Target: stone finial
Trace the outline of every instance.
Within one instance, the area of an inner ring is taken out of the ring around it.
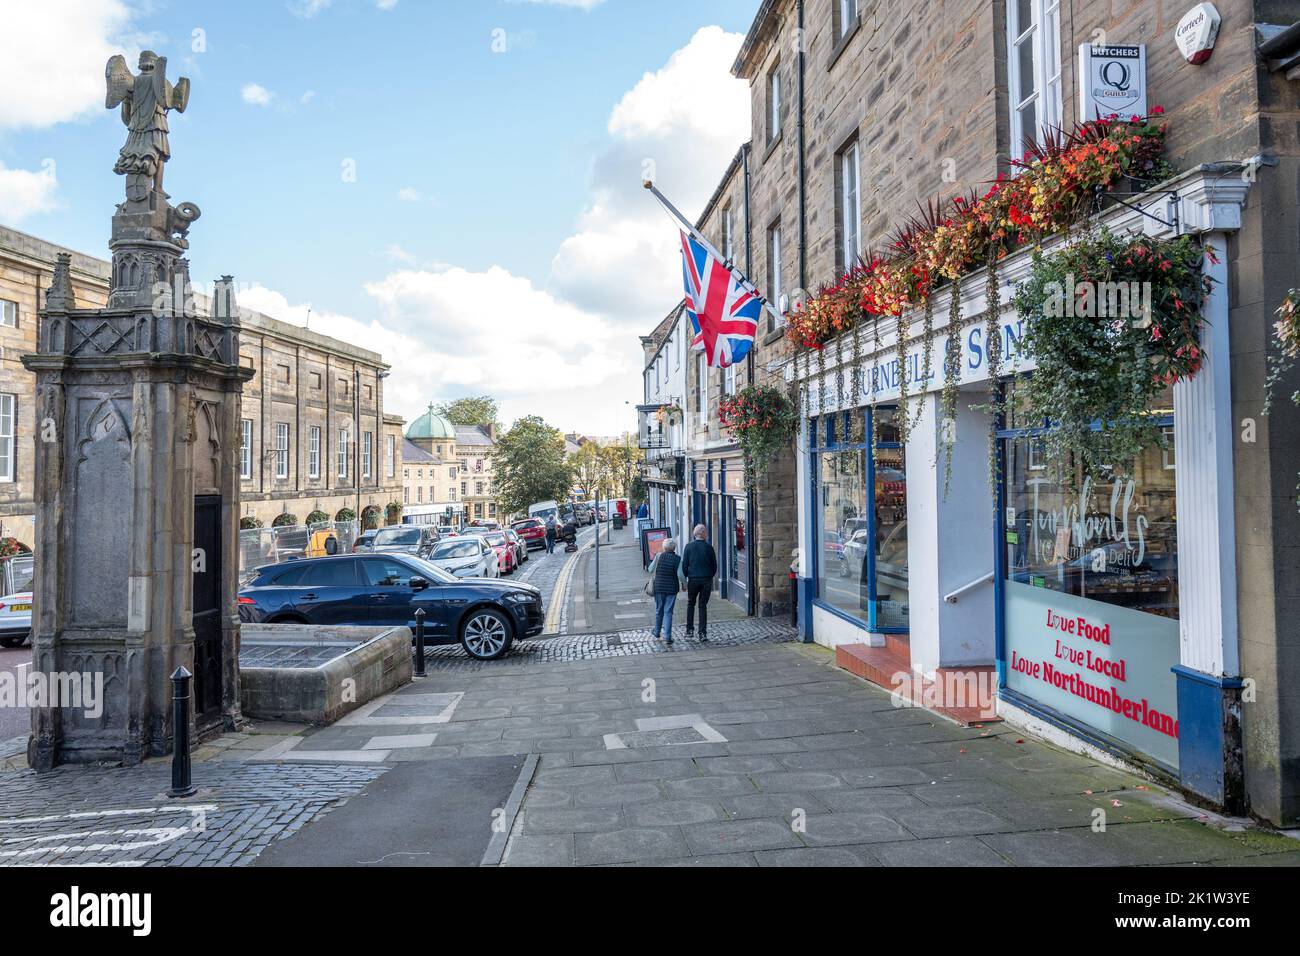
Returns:
[[[70,311],[76,308],[75,295],[71,285],[70,272],[71,257],[69,253],[62,252],[58,254],[50,286],[46,293],[44,310],[58,312]]]
[[[215,283],[211,314],[213,319],[230,321],[237,317],[238,308],[236,298],[235,282],[232,275],[223,275]]]

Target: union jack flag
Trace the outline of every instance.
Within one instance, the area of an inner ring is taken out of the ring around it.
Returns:
[[[725,368],[742,360],[748,353],[753,345],[762,309],[762,299],[754,288],[739,272],[729,268],[693,237],[683,232],[681,236],[685,293],[685,306],[695,332],[691,345],[693,349],[704,351],[710,367]]]

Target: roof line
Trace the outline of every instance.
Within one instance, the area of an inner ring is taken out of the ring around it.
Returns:
[[[781,0],[763,0],[747,33],[731,69],[732,74],[739,78],[745,78],[748,62],[775,11]]]

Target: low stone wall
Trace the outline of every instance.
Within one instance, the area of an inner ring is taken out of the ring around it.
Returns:
[[[258,663],[240,668],[241,707],[245,717],[329,724],[362,705],[405,684],[412,680],[411,631],[405,627],[336,627],[288,624],[266,625],[241,625],[241,661],[246,658],[261,659]],[[266,653],[283,649],[283,658],[301,657],[305,661],[276,663],[274,654]]]

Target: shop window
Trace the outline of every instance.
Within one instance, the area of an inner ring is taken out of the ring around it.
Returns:
[[[1151,446],[1123,473],[1086,474],[1073,460],[1057,461],[1035,453],[1033,435],[1004,431],[1004,503],[1000,532],[1003,538],[1004,639],[1008,689],[1100,731],[1172,768],[1178,761],[1176,682],[1170,668],[1179,663],[1179,602],[1175,486],[1172,452]],[[1160,422],[1172,448],[1172,421]]]
[[[904,632],[908,629],[908,582],[905,454],[893,419],[894,409],[876,409],[876,441],[873,455],[870,439],[873,412],[869,409],[827,416],[813,422],[812,433],[821,444],[813,449],[813,471],[816,483],[817,589],[819,603],[863,623],[869,631]]]

